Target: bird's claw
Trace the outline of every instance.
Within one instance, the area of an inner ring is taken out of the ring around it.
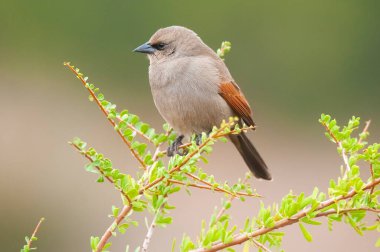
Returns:
[[[196,134],[195,137],[195,141],[197,146],[200,146],[202,143],[202,139],[203,133],[198,133],[200,134]],[[207,138],[210,134],[211,132],[211,130],[207,132],[206,133]]]
[[[177,137],[172,144],[168,147],[167,152],[167,156],[170,157],[175,156],[173,155],[177,154],[182,156],[186,154],[183,150],[182,153],[179,148],[182,144],[182,141],[184,137],[185,136],[181,135]]]
[[[196,134],[195,139],[196,145],[198,146],[202,144],[202,133],[198,133],[200,134]]]

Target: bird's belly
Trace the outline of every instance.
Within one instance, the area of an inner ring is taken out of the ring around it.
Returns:
[[[231,116],[233,116],[233,112],[221,96],[216,93],[208,93],[203,90],[194,90],[190,88],[186,89],[186,88],[177,89],[174,87],[166,87],[156,90],[152,90],[153,97],[157,108],[164,119],[172,126],[174,130],[181,134],[188,136],[194,133],[198,133],[207,132],[211,130],[213,126],[220,126],[221,120],[226,120]]]

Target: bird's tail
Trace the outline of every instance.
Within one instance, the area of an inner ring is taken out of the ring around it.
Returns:
[[[267,180],[271,180],[272,178],[266,165],[264,161],[256,149],[245,134],[242,131],[240,134],[236,135],[230,135],[230,138],[233,143],[243,158],[245,162],[255,177]]]

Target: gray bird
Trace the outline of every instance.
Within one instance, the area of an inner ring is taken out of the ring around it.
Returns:
[[[138,47],[133,51],[147,54],[150,62],[149,71],[149,79],[154,102],[161,115],[179,135],[168,149],[169,156],[179,152],[178,148],[182,143],[183,138],[195,134],[199,135],[203,132],[210,132],[213,126],[219,126],[223,120],[228,120],[229,117],[236,116],[247,125],[254,125],[251,109],[241,90],[235,82],[225,64],[210,47],[205,44],[195,32],[184,27],[172,26],[160,29],[146,43]],[[242,132],[238,135],[230,135],[231,140],[255,177],[271,181],[271,176],[265,163],[246,135]]]

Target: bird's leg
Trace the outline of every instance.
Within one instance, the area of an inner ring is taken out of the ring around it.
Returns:
[[[198,133],[200,134],[196,134],[195,139],[196,145],[198,146],[202,144],[202,134],[204,133]],[[211,130],[207,132],[206,135],[209,136],[211,132]]]
[[[183,155],[183,153],[180,153],[179,150],[179,146],[182,145],[182,141],[184,137],[184,135],[179,135],[168,148],[167,151],[167,156],[170,157],[174,156],[176,154]]]
[[[197,146],[201,145],[202,141],[202,133],[198,133],[200,134],[196,134],[195,139],[196,144]]]

